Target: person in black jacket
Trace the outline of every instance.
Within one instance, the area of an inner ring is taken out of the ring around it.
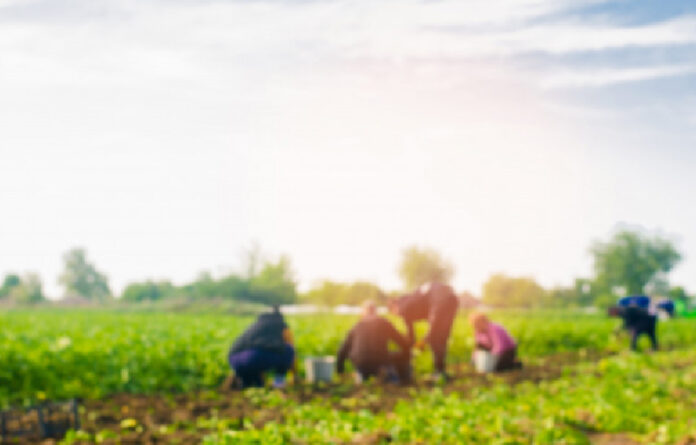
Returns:
[[[363,314],[360,320],[351,330],[346,337],[338,353],[337,362],[337,372],[341,375],[344,371],[344,361],[349,358],[362,380],[375,376],[384,376],[394,372],[400,383],[408,383],[410,379],[410,346],[408,341],[387,319],[376,314],[376,308],[373,302],[366,302],[363,307]],[[390,340],[395,343],[401,348],[398,352],[389,351],[388,344]]]
[[[627,330],[631,333],[631,350],[637,350],[637,342],[641,334],[646,334],[650,339],[653,351],[658,349],[657,333],[656,335],[657,316],[649,313],[646,309],[633,305],[626,307],[617,306],[609,308],[609,315],[622,318],[623,322],[623,328]]]
[[[294,370],[295,353],[291,332],[277,306],[275,306],[272,312],[261,314],[254,323],[237,339],[229,350],[228,359],[231,368],[235,371],[235,375],[241,382],[242,388],[253,387],[261,387],[264,383],[264,373],[271,371],[277,375],[277,385],[282,385],[288,371]]]
[[[435,282],[426,284],[411,294],[404,295],[392,301],[390,307],[392,312],[402,317],[408,329],[408,337],[411,345],[422,349],[427,342],[430,346],[433,354],[435,372],[446,377],[446,361],[447,345],[452,326],[459,304],[458,299],[450,286]],[[429,330],[425,338],[421,342],[416,342],[413,323],[420,320],[427,320],[429,324]]]

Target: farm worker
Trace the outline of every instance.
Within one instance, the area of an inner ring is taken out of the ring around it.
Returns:
[[[651,298],[646,295],[631,295],[621,298],[618,302],[618,306],[623,307],[633,306],[637,306],[644,309],[649,309],[651,302]]]
[[[490,321],[486,315],[480,312],[472,312],[469,317],[469,321],[474,331],[475,336],[476,348],[488,351],[494,356],[495,365],[494,371],[502,371],[521,367],[520,363],[517,359],[517,345],[515,341],[506,329],[499,324]]]
[[[361,318],[347,335],[338,353],[337,360],[337,372],[341,375],[344,371],[344,364],[346,357],[350,359],[356,369],[361,380],[374,376],[393,374],[389,377],[398,377],[400,383],[408,383],[410,379],[410,343],[386,318],[377,315],[375,304],[371,301],[364,303]],[[400,350],[396,352],[389,351],[388,346],[390,340],[399,346]]]
[[[390,309],[393,313],[402,317],[408,329],[408,338],[412,346],[423,349],[426,343],[430,345],[433,354],[434,366],[436,373],[446,377],[445,366],[447,349],[447,345],[453,322],[457,312],[459,301],[451,287],[441,283],[434,282],[425,284],[412,293],[405,295],[393,300],[390,305]],[[416,342],[413,323],[420,320],[429,320],[429,331],[423,340]]]
[[[623,318],[623,327],[631,333],[631,350],[637,350],[637,341],[641,334],[646,334],[650,339],[653,350],[658,350],[658,345],[656,333],[657,315],[649,313],[649,311],[634,304],[626,307],[617,306],[609,308],[608,312],[610,316]]]
[[[673,318],[675,315],[675,304],[673,300],[669,299],[661,299],[656,303],[656,308],[658,315],[661,313],[665,314],[669,318]]]
[[[237,339],[229,350],[228,361],[242,387],[260,387],[264,385],[263,377],[265,372],[272,371],[276,374],[275,386],[283,386],[286,373],[294,370],[295,354],[291,332],[277,306],[273,306],[273,312],[261,314],[256,321]]]

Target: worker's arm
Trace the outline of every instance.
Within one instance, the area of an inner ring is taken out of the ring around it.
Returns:
[[[294,337],[292,332],[289,328],[285,328],[282,333],[283,340],[286,344],[292,346],[294,349]],[[299,384],[299,380],[297,372],[297,359],[295,354],[293,358],[292,364],[289,372],[292,374],[293,382],[295,385]]]
[[[294,337],[291,330],[287,328],[283,330],[282,334],[284,342],[292,346],[294,346]]]
[[[403,352],[409,349],[411,345],[409,339],[402,334],[388,321],[384,320],[385,337],[398,345]]]
[[[484,333],[475,333],[475,337],[476,349],[481,349],[489,351],[491,350],[493,345],[490,339],[489,335],[488,335]]]
[[[498,355],[502,353],[502,346],[503,342],[500,336],[500,332],[496,329],[489,329],[490,347],[491,345],[490,352],[495,355]]]
[[[342,374],[344,371],[344,363],[350,351],[352,344],[354,333],[355,328],[353,328],[348,334],[345,339],[338,353],[337,360],[337,367],[336,369],[338,374]]]

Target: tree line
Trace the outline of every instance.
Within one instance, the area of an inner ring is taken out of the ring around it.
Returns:
[[[299,294],[289,258],[284,256],[274,260],[265,259],[257,246],[246,253],[244,270],[215,278],[209,272],[203,272],[193,281],[179,286],[165,280],[149,280],[127,284],[117,300],[132,303],[185,299],[196,302],[214,299],[222,299],[263,304],[287,304],[300,302],[329,306],[343,304],[356,305],[367,299],[383,302],[392,295],[413,290],[424,283],[434,281],[449,283],[454,275],[454,265],[433,249],[413,246],[403,250],[398,270],[403,286],[399,291],[386,292],[376,284],[368,281],[358,281],[347,283],[326,280],[316,283],[307,291]],[[483,286],[479,302],[496,307],[554,307],[607,306],[623,295],[645,293],[669,297],[687,304],[693,299],[682,287],[670,287],[667,274],[681,261],[682,256],[672,241],[659,236],[652,236],[636,230],[617,231],[609,240],[595,242],[590,249],[594,266],[592,276],[576,278],[570,285],[546,289],[530,277],[512,277],[501,273],[492,275]],[[58,280],[65,290],[65,297],[96,302],[114,301],[107,277],[88,259],[85,249],[77,248],[65,253],[63,257],[64,269]],[[11,273],[6,275],[0,288],[0,299],[23,304],[33,304],[45,301],[40,278],[35,274],[20,275]]]

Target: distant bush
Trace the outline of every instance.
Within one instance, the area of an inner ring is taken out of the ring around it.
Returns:
[[[306,293],[302,295],[301,299],[306,302],[326,306],[334,306],[342,304],[353,305],[358,305],[367,300],[372,300],[380,303],[386,301],[386,294],[375,284],[364,281],[358,281],[351,283],[343,283],[326,280],[320,283]]]
[[[172,283],[165,281],[158,282],[150,281],[129,284],[124,290],[121,297],[122,301],[129,302],[159,301],[175,298],[201,301],[215,299],[242,301],[263,304],[287,304],[295,302],[297,298],[296,285],[291,273],[289,259],[282,257],[276,262],[267,262],[250,276],[244,277],[232,274],[217,279],[207,272],[202,272],[194,282],[175,287]]]
[[[8,297],[13,288],[20,285],[21,281],[20,277],[15,274],[7,274],[4,279],[1,287],[0,288],[0,298]]]
[[[122,301],[132,302],[155,301],[174,296],[176,293],[176,287],[167,281],[157,282],[151,281],[147,281],[142,283],[133,283],[128,285],[124,290],[121,297]]]
[[[511,277],[501,274],[497,274],[490,277],[483,287],[482,301],[486,304],[497,307],[530,307],[541,306],[548,302],[548,294],[545,289],[538,284],[535,280],[525,277]]]
[[[5,284],[10,283],[12,284],[6,288],[7,295],[6,296],[11,302],[22,304],[33,304],[45,301],[45,297],[43,293],[43,289],[41,281],[38,275],[33,273],[29,273],[20,278],[13,274],[5,278]],[[2,289],[6,289],[4,285]]]

